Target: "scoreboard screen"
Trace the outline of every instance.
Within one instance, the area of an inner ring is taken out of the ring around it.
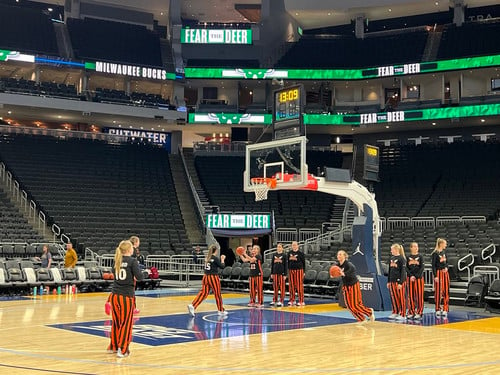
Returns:
[[[380,159],[379,152],[379,148],[376,146],[364,144],[364,179],[367,181],[372,181],[379,182],[379,163]]]
[[[305,128],[303,124],[303,114],[305,99],[304,90],[302,85],[297,85],[284,88],[274,91],[273,100],[273,139],[280,139],[298,136],[305,135]]]

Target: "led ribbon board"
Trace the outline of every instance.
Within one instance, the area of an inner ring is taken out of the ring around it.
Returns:
[[[439,119],[475,117],[482,116],[491,116],[500,115],[500,104],[490,104],[486,105],[478,105],[458,107],[434,108],[416,110],[398,111],[379,113],[372,113],[348,115],[336,115],[304,114],[304,123],[307,125],[348,125],[353,126],[386,123],[416,121],[431,121]]]
[[[489,67],[500,66],[500,55],[493,55],[491,56],[486,56],[467,58],[463,58],[433,62],[403,64],[397,65],[375,67],[363,69],[291,69],[287,70],[273,69],[241,69],[237,68],[233,69],[221,68],[185,68],[185,78],[202,78],[221,79],[225,78],[244,79],[282,79],[325,80],[329,79],[344,80],[353,80],[394,76],[421,74],[456,70],[473,69]]]

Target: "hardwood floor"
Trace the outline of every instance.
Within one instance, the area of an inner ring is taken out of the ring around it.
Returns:
[[[498,374],[500,367],[500,317],[485,314],[480,310],[451,309],[448,321],[436,319],[430,308],[421,324],[388,322],[389,312],[377,312],[377,321],[364,324],[355,323],[349,313],[330,300],[308,300],[305,307],[270,308],[258,309],[246,307],[248,296],[244,294],[224,294],[225,307],[230,312],[226,319],[219,319],[216,313],[214,300],[210,298],[199,306],[194,319],[188,316],[186,306],[193,298],[193,291],[178,289],[155,291],[137,296],[137,304],[141,311],[135,324],[130,357],[122,359],[106,353],[109,319],[104,313],[104,304],[107,294],[96,293],[28,298],[0,300],[0,372],[6,374],[152,374],[344,374],[405,374],[409,372],[420,374]]]

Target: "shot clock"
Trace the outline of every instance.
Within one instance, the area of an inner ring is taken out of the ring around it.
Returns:
[[[280,89],[274,91],[273,100],[273,139],[282,139],[305,135],[305,129],[302,116],[305,100],[304,90],[302,85],[297,85]]]

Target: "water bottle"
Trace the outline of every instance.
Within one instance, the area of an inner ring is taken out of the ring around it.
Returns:
[[[61,286],[58,286],[57,290],[57,294],[60,295],[61,293]]]
[[[41,285],[39,289],[39,293],[41,297],[43,294],[43,286]]]
[[[33,296],[36,297],[37,293],[37,289],[36,285],[33,289]]]

